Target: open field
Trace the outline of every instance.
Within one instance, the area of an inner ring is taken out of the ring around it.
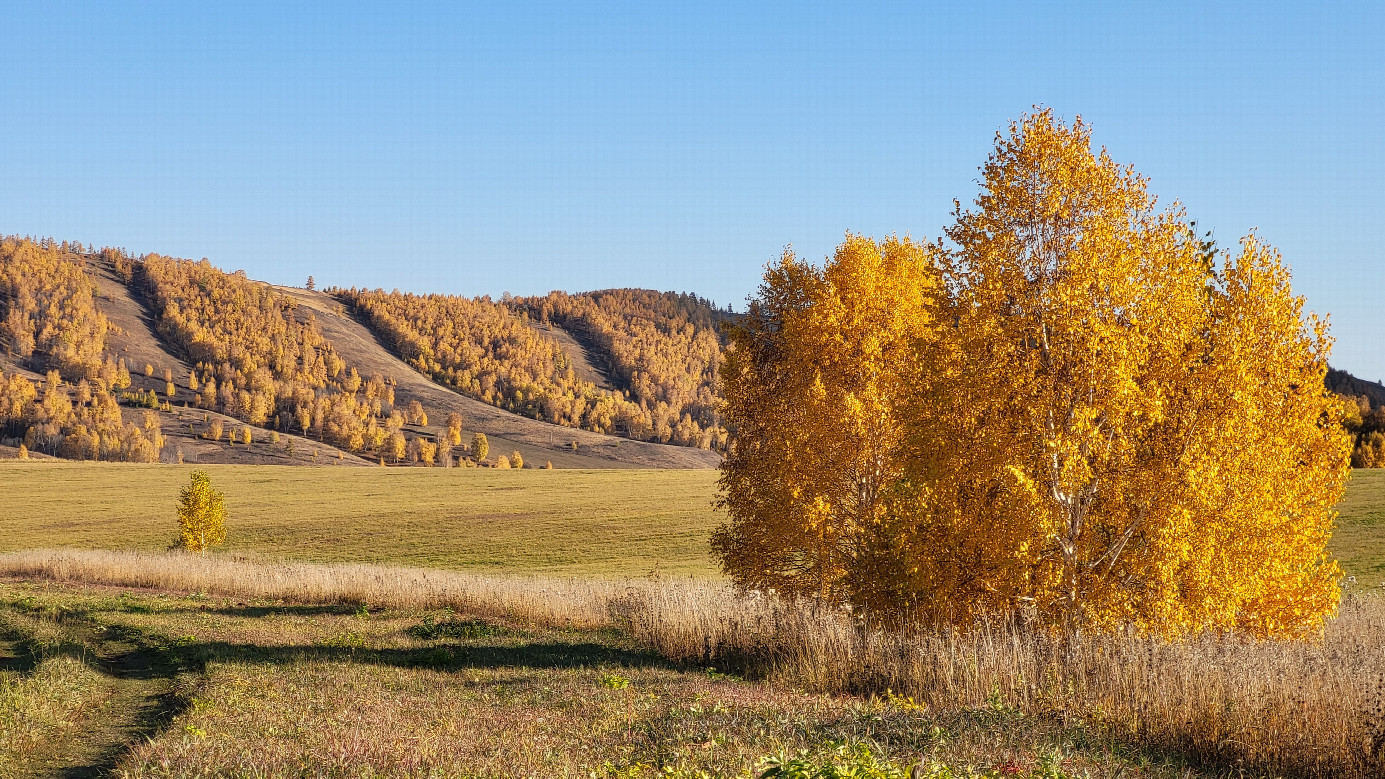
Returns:
[[[1211,637],[1177,646],[1142,639],[1044,635],[1004,619],[968,634],[870,631],[844,615],[738,596],[719,581],[707,555],[716,473],[705,471],[508,471],[453,469],[208,467],[232,509],[228,550],[205,557],[162,553],[172,532],[172,505],[191,467],[7,461],[0,468],[0,628],[0,776],[58,776],[300,775],[650,777],[753,776],[776,754],[812,765],[875,765],[888,778],[924,764],[927,776],[1068,776],[1377,775],[1385,758],[1385,597],[1352,597],[1322,642],[1286,643]],[[1334,547],[1361,592],[1385,573],[1385,471],[1359,471],[1350,485]],[[56,546],[143,550],[126,552],[18,552]]]
[[[1339,506],[1339,524],[1329,547],[1348,575],[1357,577],[1357,581],[1351,585],[1354,590],[1378,588],[1385,583],[1385,469],[1354,470],[1343,500]]]
[[[713,509],[715,471],[602,470],[596,471],[507,471],[486,469],[276,468],[206,465],[217,487],[226,492],[231,515],[228,551],[316,561],[383,562],[444,568],[609,576],[643,576],[656,569],[670,575],[716,576],[717,570],[708,558],[707,536],[721,520]],[[173,538],[173,504],[190,471],[189,467],[0,460],[0,552],[43,547],[165,549]],[[1357,470],[1350,481],[1332,548],[1359,591],[1385,583],[1385,470]]]
[[[715,471],[608,470],[604,471],[226,466],[205,466],[217,488],[226,493],[229,514],[227,551],[326,562],[389,562],[415,566],[610,576],[644,576],[657,569],[661,574],[711,576],[716,572],[708,557],[708,535],[719,520],[712,507]],[[174,536],[173,508],[192,468],[186,466],[0,461],[0,551],[52,546],[159,550],[167,548]]]
[[[875,773],[790,773],[785,776],[903,778],[917,764],[927,777],[1202,776],[1376,776],[1385,757],[1385,720],[1378,708],[1385,654],[1385,600],[1352,599],[1319,642],[1254,642],[1231,636],[1168,644],[1152,639],[1053,633],[1008,618],[981,623],[970,632],[872,630],[840,612],[737,596],[718,582],[566,580],[344,565],[260,564],[193,555],[71,551],[0,554],[0,764],[16,775],[88,775],[114,767],[123,776],[242,775],[684,777],[751,776],[777,754],[819,766],[836,761],[878,768]]]

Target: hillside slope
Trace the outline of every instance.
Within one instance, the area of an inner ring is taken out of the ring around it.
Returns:
[[[577,340],[572,334],[562,327],[551,322],[546,325],[530,321],[528,326],[542,337],[556,343],[570,358],[572,368],[577,377],[592,384],[601,390],[610,391],[615,388],[607,367],[599,355]]]
[[[186,463],[211,464],[238,464],[371,465],[366,460],[325,443],[281,432],[279,445],[269,444],[270,432],[214,411],[175,407],[170,411],[158,411],[164,434],[168,440],[164,459],[174,462],[180,454]],[[126,360],[131,372],[131,389],[152,391],[163,396],[166,390],[165,369],[171,370],[176,391],[175,402],[188,400],[194,396],[188,387],[189,366],[169,349],[156,332],[152,315],[107,263],[91,255],[87,260],[87,274],[98,285],[97,305],[113,327],[107,337],[107,351]],[[225,437],[213,442],[202,435],[213,421],[219,421],[227,432],[252,427],[254,444],[231,444]],[[155,369],[155,377],[146,376],[143,369],[147,364]],[[137,410],[125,409],[122,413],[132,421]]]
[[[465,397],[426,378],[387,349],[366,326],[341,312],[341,305],[325,293],[287,287],[277,288],[314,312],[320,329],[346,361],[359,367],[363,373],[379,373],[396,379],[395,394],[397,406],[416,399],[428,413],[431,422],[440,422],[450,411],[462,414],[465,433],[482,432],[490,439],[492,452],[520,451],[528,464],[550,461],[558,468],[601,468],[624,467],[664,468],[713,468],[721,461],[715,452],[684,447],[642,442],[551,424],[510,413],[480,401]],[[579,444],[574,453],[571,442]]]
[[[1326,385],[1329,390],[1343,396],[1366,397],[1369,401],[1371,406],[1376,407],[1385,405],[1385,386],[1380,383],[1359,378],[1344,370],[1329,368],[1326,377]]]
[[[189,365],[169,351],[155,331],[152,315],[115,273],[109,264],[94,256],[86,258],[86,273],[97,285],[97,306],[113,326],[106,338],[107,350],[118,358],[125,359],[130,369],[135,388],[163,391],[165,382],[144,381],[143,366],[152,365],[160,375],[166,367],[172,370],[175,384],[186,389]]]
[[[214,412],[187,408],[197,398],[187,387],[188,367],[174,356],[153,330],[151,313],[123,282],[128,274],[114,272],[126,255],[113,251],[92,252],[79,245],[8,237],[0,239],[0,422],[0,448],[4,457],[95,459],[134,462],[246,463],[250,464],[298,462],[367,465],[366,461],[297,437],[256,429]]]
[[[518,451],[528,467],[591,468],[628,467],[690,469],[714,468],[721,458],[714,452],[626,439],[553,424],[488,405],[433,382],[382,345],[371,330],[346,315],[340,303],[325,294],[270,286],[209,265],[151,255],[135,259],[118,250],[93,251],[77,245],[15,241],[6,242],[6,290],[0,297],[9,313],[0,361],[16,411],[4,418],[3,445],[14,448],[25,438],[36,455],[169,462],[372,464],[379,462],[426,464],[452,462],[453,447],[431,448],[443,440],[448,418],[461,416],[464,443],[477,431],[488,436],[493,459]],[[502,306],[493,307],[534,343],[547,343],[560,367],[607,381],[570,335],[550,325],[532,329]],[[521,370],[518,354],[493,364],[497,377]],[[56,365],[66,384],[53,375],[42,403],[44,373]],[[94,402],[85,379],[97,382]]]

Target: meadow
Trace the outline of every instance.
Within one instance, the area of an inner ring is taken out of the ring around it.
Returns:
[[[322,562],[383,562],[425,567],[624,577],[650,574],[712,576],[717,572],[708,556],[707,538],[719,520],[713,509],[715,470],[537,470],[291,467],[207,465],[214,486],[225,492],[229,514],[226,552]],[[0,461],[0,552],[54,546],[102,549],[166,549],[175,537],[174,505],[192,466]]]
[[[1046,630],[1015,614],[981,621],[967,630],[877,630],[838,610],[741,595],[715,581],[510,576],[346,564],[260,563],[174,553],[62,550],[0,554],[0,767],[0,776],[310,776],[829,777],[1376,776],[1385,765],[1385,600],[1351,597],[1319,641],[1260,641],[1226,634],[1182,642]]]
[[[89,586],[71,587],[0,582],[0,664],[0,777],[59,776],[173,777],[178,776],[676,777],[753,776],[778,762],[792,769],[835,765],[901,777],[926,754],[935,776],[1006,772],[1051,777],[1126,771],[1127,775],[1182,776],[1190,761],[1131,748],[1084,727],[991,709],[934,714],[907,701],[814,693],[791,685],[749,681],[701,665],[672,662],[612,630],[459,613],[443,608],[314,604]]]
[[[779,777],[1376,776],[1385,766],[1385,600],[1374,593],[1385,569],[1385,472],[1357,471],[1348,490],[1334,549],[1354,579],[1339,616],[1317,642],[1264,642],[1228,634],[1184,642],[1047,632],[1015,613],[980,622],[967,631],[874,629],[844,612],[738,594],[717,577],[707,557],[715,473],[682,471],[517,471],[208,467],[231,507],[229,548],[204,557],[168,551],[174,501],[191,468],[50,462],[0,464],[0,779],[24,776],[344,776]]]
[[[714,509],[716,472],[692,470],[551,470],[334,468],[206,465],[216,487],[226,493],[230,514],[227,552],[263,558],[332,562],[389,563],[432,568],[611,577],[642,577],[656,571],[661,575],[717,577],[717,569],[708,556],[707,538],[722,519]],[[160,550],[168,547],[174,536],[173,506],[192,466],[0,461],[0,552],[52,547]],[[1339,526],[1330,547],[1359,592],[1385,583],[1385,470],[1355,470],[1340,508]]]

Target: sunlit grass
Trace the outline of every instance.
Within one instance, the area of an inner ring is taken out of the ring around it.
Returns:
[[[896,703],[895,698],[822,694],[668,661],[611,629],[576,629],[433,609],[299,604],[282,601],[12,582],[0,584],[0,615],[22,631],[39,630],[100,649],[103,635],[121,635],[150,649],[179,680],[156,731],[136,741],[113,764],[116,774],[129,777],[222,776],[451,776],[638,777],[753,777],[777,761],[796,770],[825,765],[883,766],[897,772],[850,774],[863,777],[902,776],[922,762],[932,775],[1058,777],[1066,775],[1201,776],[1196,767],[1177,757],[1148,752],[1082,726],[985,706],[940,712]],[[467,626],[439,632],[438,625]]]
[[[231,513],[227,550],[323,562],[378,562],[443,568],[622,577],[650,574],[717,576],[708,548],[709,533],[723,519],[713,510],[715,471],[507,471],[464,469],[349,469],[206,465],[216,486],[226,492]],[[0,461],[0,551],[50,547],[165,549],[174,537],[174,503],[192,468],[116,464]],[[1385,583],[1385,470],[1357,470],[1349,482],[1332,548],[1359,591]]]
[[[657,569],[661,574],[711,576],[717,573],[709,558],[708,536],[719,520],[712,507],[716,472],[631,470],[360,469],[203,465],[228,501],[227,550],[323,562],[382,562],[451,569],[477,569],[608,576],[644,576]],[[179,489],[187,483],[191,467],[49,462],[0,462],[0,551],[42,547],[166,549],[177,534],[174,509]]]
[[[1356,577],[1350,588],[1355,591],[1378,589],[1385,580],[1385,469],[1359,469],[1352,472],[1343,501],[1337,506],[1340,513],[1338,525],[1329,546],[1347,574]]]
[[[1279,775],[1376,776],[1385,757],[1385,723],[1378,705],[1385,688],[1385,597],[1352,597],[1315,641],[1259,641],[1247,636],[1213,634],[1171,643],[1152,637],[1049,630],[1018,614],[997,616],[959,630],[918,627],[901,630],[873,626],[842,610],[739,593],[721,581],[563,579],[349,565],[266,564],[184,554],[60,551],[0,554],[0,574],[72,588],[74,584],[137,586],[219,600],[222,606],[119,606],[131,626],[164,634],[163,646],[213,649],[212,657],[254,661],[285,674],[304,660],[343,659],[372,665],[551,670],[581,666],[593,688],[620,694],[641,689],[639,669],[651,668],[724,680],[733,675],[757,681],[743,690],[802,690],[837,700],[873,701],[934,721],[977,716],[1025,728],[1082,727],[1089,742],[1176,756],[1176,762],[1207,767],[1245,766]],[[305,683],[294,696],[337,695]],[[379,632],[370,621],[398,618],[396,611],[409,616]],[[634,700],[624,701],[628,721],[640,716]],[[320,682],[325,688],[352,684],[333,677]],[[286,755],[302,757],[298,740]],[[171,594],[166,603],[190,598]]]

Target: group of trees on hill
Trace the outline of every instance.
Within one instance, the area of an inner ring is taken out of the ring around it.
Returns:
[[[205,260],[197,262],[148,254],[129,272],[144,290],[155,313],[158,331],[195,366],[188,381],[199,405],[259,426],[308,435],[354,453],[369,454],[395,463],[420,460],[420,452],[427,452],[429,465],[438,459],[436,443],[404,434],[406,424],[427,425],[422,408],[394,408],[394,386],[379,374],[364,379],[356,368],[347,364],[322,334],[311,312],[300,316],[295,300],[265,284],[248,280],[242,273],[226,274]]]
[[[138,424],[124,422],[119,400],[103,381],[81,379],[74,386],[64,382],[57,370],[51,370],[40,388],[18,373],[0,374],[0,430],[5,438],[20,438],[26,450],[76,460],[101,460],[131,462],[158,462],[165,443],[159,416],[154,411],[144,410]]]
[[[737,583],[854,604],[878,613],[954,621],[987,612],[1031,609],[1045,620],[1170,634],[1235,628],[1263,635],[1299,634],[1318,628],[1339,601],[1341,570],[1324,549],[1349,469],[1343,402],[1324,389],[1329,342],[1323,322],[1305,313],[1278,254],[1252,234],[1232,253],[1199,239],[1180,208],[1158,209],[1142,178],[1091,149],[1089,131],[1079,119],[1069,127],[1042,110],[998,135],[974,209],[959,208],[943,242],[849,237],[822,268],[788,254],[770,269],[749,315],[730,327],[730,345],[722,373],[732,437],[721,480],[730,521],[714,537],[715,552]]]
[[[1344,423],[1348,431],[1353,437],[1352,466],[1358,468],[1385,468],[1385,387],[1379,383],[1362,380],[1340,370],[1329,369],[1326,378],[1326,387],[1343,398],[1346,403]]]
[[[719,422],[717,372],[723,343],[718,325],[727,317],[711,303],[695,295],[637,289],[612,289],[573,295],[556,291],[544,297],[518,298],[511,302],[512,308],[528,314],[540,327],[555,323],[592,346],[595,352],[603,357],[611,379],[630,401],[640,407],[639,426],[625,432],[663,442],[695,446],[720,445],[726,435]]]
[[[125,393],[132,383],[128,366],[107,354],[105,339],[111,326],[96,304],[96,284],[86,271],[88,262],[104,263],[146,299],[160,335],[194,366],[185,378],[194,403],[259,426],[311,436],[344,449],[393,463],[451,465],[458,450],[465,455],[461,416],[453,413],[435,435],[406,433],[405,426],[427,427],[428,417],[417,400],[396,409],[393,382],[377,374],[366,378],[341,358],[320,331],[311,313],[301,313],[293,299],[240,273],[226,274],[208,263],[174,259],[154,254],[136,258],[121,250],[89,251],[79,245],[8,237],[0,241],[0,344],[17,364],[48,375],[41,383],[15,370],[0,373],[0,438],[25,445],[29,450],[75,459],[158,461],[164,440],[156,413],[143,413],[138,424],[123,424],[120,401],[152,411],[166,405],[178,392],[170,367],[142,369],[151,378],[162,376],[166,400],[153,392]],[[250,438],[248,427],[238,437]]]
[[[555,293],[545,298],[494,302],[487,299],[350,289],[332,292],[360,313],[402,359],[440,383],[508,411],[556,424],[638,439],[705,448],[720,448],[726,433],[716,422],[715,372],[720,350],[710,307],[694,297],[632,291],[613,291],[585,297]],[[623,389],[606,391],[575,373],[573,359],[558,342],[539,331],[551,321],[566,323],[602,345]]]
[[[7,237],[0,241],[0,335],[9,352],[22,360],[36,360],[36,367],[57,369],[66,379],[95,379],[107,357],[105,353],[105,342],[110,322],[97,308],[95,300],[96,285],[86,272],[83,260],[66,246],[47,241],[40,243],[25,238]]]
[[[568,426],[608,432],[615,425],[616,399],[576,376],[568,355],[554,342],[539,335],[520,317],[513,316],[508,309],[485,298],[358,290],[332,290],[338,298],[360,312],[402,359],[438,382],[490,404],[526,416]]]
[[[0,342],[13,359],[47,375],[40,385],[16,370],[0,373],[0,438],[19,441],[28,450],[66,458],[158,462],[165,441],[157,414],[145,413],[139,424],[124,422],[117,394],[131,384],[128,368],[105,353],[109,322],[96,306],[96,285],[86,272],[82,246],[10,237],[0,240]]]
[[[1346,411],[1344,417],[1344,423],[1348,431],[1353,437],[1354,444],[1351,459],[1353,467],[1362,468],[1385,468],[1385,406],[1377,403],[1373,405],[1369,395],[1345,396]]]

